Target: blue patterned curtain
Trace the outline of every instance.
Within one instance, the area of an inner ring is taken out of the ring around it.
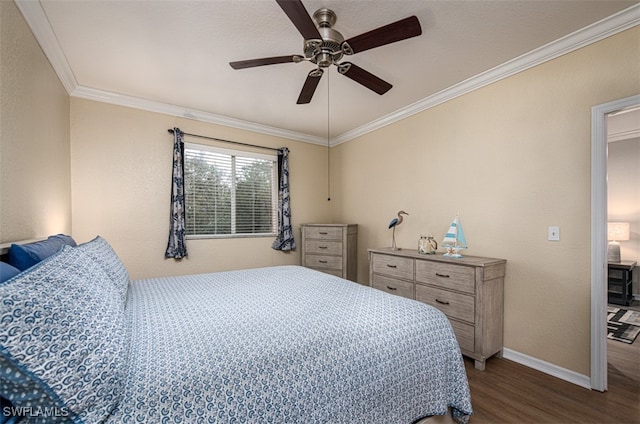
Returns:
[[[169,233],[168,245],[165,253],[165,257],[179,259],[187,256],[187,252],[185,240],[186,232],[186,218],[184,183],[184,133],[178,128],[174,128],[173,168],[172,181],[171,208],[170,228]]]
[[[279,182],[278,201],[278,232],[276,240],[272,243],[272,248],[276,250],[289,251],[296,248],[291,222],[290,194],[289,191],[289,176],[288,155],[289,151],[286,147],[278,150],[278,177]]]

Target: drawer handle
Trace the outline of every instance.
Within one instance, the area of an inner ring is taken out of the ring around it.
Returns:
[[[328,262],[325,260],[319,260],[319,263],[325,264]]]
[[[448,305],[451,304],[447,301],[442,301],[436,298],[435,301],[440,304],[444,305]]]
[[[328,249],[328,246],[319,246],[319,249]]]
[[[450,275],[445,274],[441,274],[436,272],[436,276],[442,277],[445,278],[450,278]]]
[[[387,267],[392,268],[397,268],[397,265],[395,265],[387,264]]]
[[[397,288],[387,285],[387,287],[386,285],[387,289],[394,291],[398,289]]]
[[[319,232],[320,235],[326,235],[329,233],[327,232]]]

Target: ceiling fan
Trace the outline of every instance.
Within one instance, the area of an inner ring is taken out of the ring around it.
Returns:
[[[344,55],[350,55],[413,37],[421,35],[422,31],[419,21],[415,15],[372,30],[346,40],[340,33],[332,28],[337,18],[335,13],[330,9],[322,8],[313,13],[313,20],[300,0],[275,0],[296,27],[304,39],[303,47],[304,55],[288,55],[230,62],[230,66],[234,69],[242,69],[260,66],[293,62],[297,63],[308,61],[316,64],[317,68],[309,72],[296,104],[305,104],[310,102],[325,69],[332,65],[336,66],[339,73],[382,95],[392,88],[391,84],[350,62],[340,62]]]

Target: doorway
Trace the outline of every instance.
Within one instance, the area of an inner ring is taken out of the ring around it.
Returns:
[[[591,347],[590,382],[592,390],[607,391],[607,327],[606,323],[607,307],[607,212],[607,115],[640,105],[640,95],[637,95],[592,107],[591,174]]]

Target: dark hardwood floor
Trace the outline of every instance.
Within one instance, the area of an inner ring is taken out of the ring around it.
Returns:
[[[640,424],[640,337],[631,345],[611,340],[607,341],[608,349],[608,391],[603,393],[586,389],[505,359],[492,358],[488,360],[485,371],[476,371],[472,360],[464,358],[471,391],[474,414],[470,419],[470,424],[495,423],[548,424],[581,423],[608,424]],[[631,309],[640,310],[640,302],[635,301]]]

